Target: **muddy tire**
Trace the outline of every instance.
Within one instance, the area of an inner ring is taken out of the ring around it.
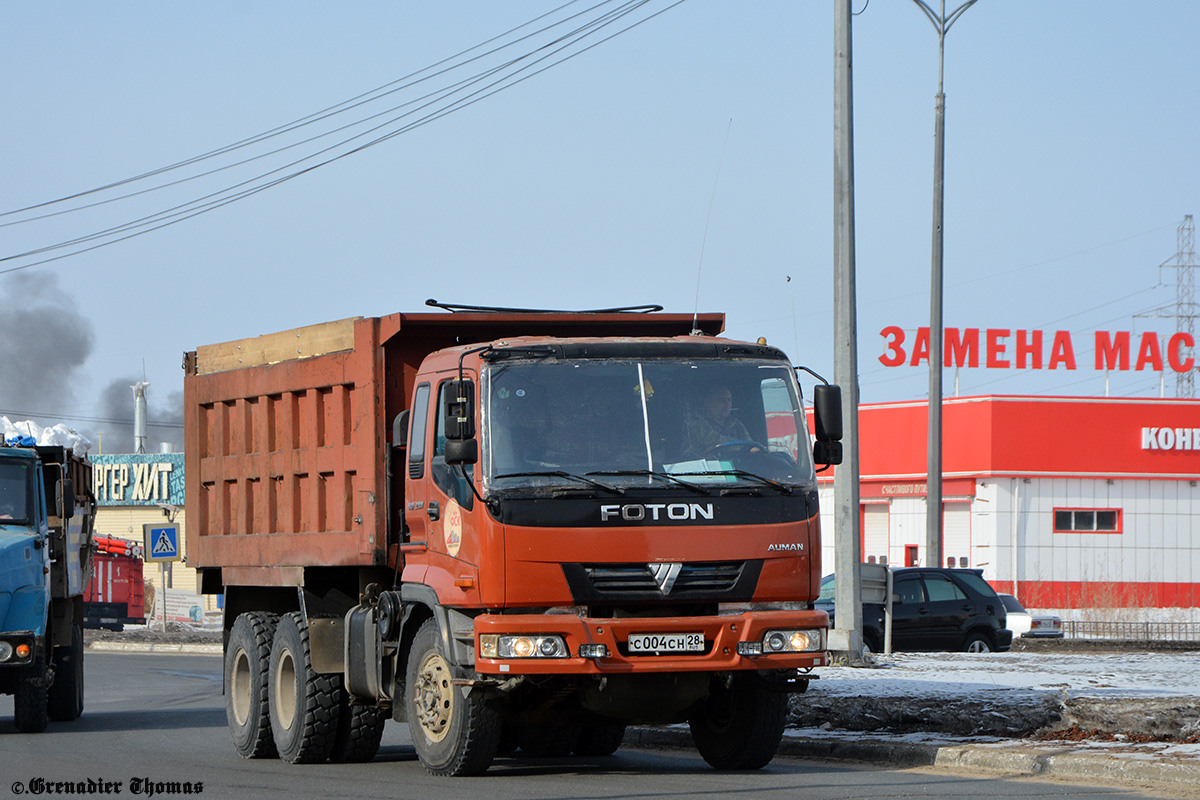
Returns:
[[[54,648],[54,663],[55,679],[48,691],[48,711],[50,719],[57,721],[71,721],[76,719],[82,714],[84,707],[84,646],[82,625],[73,622],[72,629],[72,641],[70,645]]]
[[[621,747],[625,733],[625,726],[613,724],[583,728],[573,748],[574,753],[581,756],[595,757],[612,755]]]
[[[418,631],[411,645],[407,666],[404,701],[412,740],[420,761],[430,774],[445,776],[479,775],[488,768],[496,754],[502,726],[500,713],[486,704],[478,692],[464,693],[463,687],[453,684],[454,671],[443,651],[440,633],[435,620],[427,620]]]
[[[328,760],[337,763],[363,763],[373,760],[379,749],[385,725],[389,715],[387,711],[376,706],[351,705],[349,694],[343,690],[338,715],[337,734]]]
[[[741,770],[760,769],[772,760],[782,739],[787,717],[787,694],[768,691],[754,675],[736,675],[730,688],[718,684],[701,710],[689,718],[689,726],[699,753],[710,766],[722,770]]]
[[[339,704],[342,689],[340,676],[318,674],[312,669],[307,624],[298,611],[280,617],[272,642],[268,680],[271,732],[280,758],[288,763],[318,763],[328,760],[337,737]]]
[[[520,728],[518,735],[521,750],[529,756],[536,757],[556,758],[570,755],[580,739],[582,729],[577,726],[545,726],[539,727]]]
[[[237,751],[244,758],[271,758],[278,755],[271,732],[268,692],[268,676],[272,641],[278,616],[260,611],[239,615],[232,626],[225,651],[224,668],[225,701],[227,722]]]
[[[27,733],[37,733],[45,730],[49,722],[48,699],[48,675],[43,653],[29,665],[20,668],[14,688],[14,724],[19,731]]]

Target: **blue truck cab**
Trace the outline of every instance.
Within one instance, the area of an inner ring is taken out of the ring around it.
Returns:
[[[73,720],[83,711],[83,598],[91,570],[94,502],[91,492],[91,463],[61,446],[36,446],[29,440],[0,444],[0,692],[14,695],[14,719],[17,729],[28,733],[44,730],[50,720]]]

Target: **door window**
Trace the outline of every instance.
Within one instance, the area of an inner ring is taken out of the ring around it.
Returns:
[[[967,596],[960,588],[945,576],[934,574],[925,575],[925,582],[930,602],[965,600]]]
[[[430,387],[428,383],[418,386],[415,393],[411,418],[410,438],[408,451],[409,455],[409,477],[414,479],[421,478],[424,472],[425,447]]]
[[[899,595],[903,604],[916,604],[923,603],[925,599],[923,590],[919,579],[916,576],[908,578],[900,578],[895,581],[893,589],[895,594]]]

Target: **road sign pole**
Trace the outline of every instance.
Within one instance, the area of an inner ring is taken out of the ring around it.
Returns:
[[[167,598],[166,594],[167,590],[166,579],[166,563],[164,561],[159,563],[160,569],[160,588],[162,615],[162,629],[164,633],[167,631],[167,617],[166,604]]]

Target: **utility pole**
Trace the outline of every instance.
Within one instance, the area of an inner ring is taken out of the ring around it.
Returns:
[[[835,627],[830,633],[829,648],[853,663],[862,663],[861,547],[859,505],[858,412],[859,396],[857,366],[854,207],[851,0],[835,0],[834,131],[834,322],[834,379],[842,388],[844,462],[836,468],[834,480],[835,564]]]
[[[933,204],[929,363],[927,503],[926,514],[926,566],[942,566],[942,379],[944,334],[943,317],[943,255],[944,173],[944,120],[945,116],[944,71],[944,40],[951,26],[976,0],[967,0],[947,17],[944,0],[940,1],[940,14],[934,12],[924,0],[913,0],[933,24],[939,38],[939,67],[935,117],[934,195]]]
[[[1195,320],[1197,313],[1197,307],[1195,299],[1195,271],[1197,267],[1195,253],[1195,230],[1193,216],[1189,214],[1185,216],[1177,231],[1177,252],[1172,263],[1163,265],[1178,269],[1175,316],[1177,325],[1177,332],[1186,334],[1195,343]],[[1191,399],[1195,397],[1194,369],[1176,373],[1177,384],[1176,397]],[[1197,352],[1194,343],[1191,352]]]
[[[1187,336],[1192,345],[1184,345],[1191,350],[1180,349],[1180,359],[1185,360],[1198,352],[1195,343],[1195,321],[1197,314],[1197,304],[1195,298],[1195,272],[1198,267],[1195,252],[1195,229],[1193,215],[1185,215],[1177,230],[1177,251],[1170,261],[1161,264],[1160,268],[1177,268],[1176,299],[1173,306],[1163,306],[1146,313],[1134,315],[1140,317],[1172,318],[1176,320],[1176,332]],[[1176,373],[1176,397],[1190,399],[1195,398],[1195,369]],[[1165,380],[1160,395],[1165,395]]]

